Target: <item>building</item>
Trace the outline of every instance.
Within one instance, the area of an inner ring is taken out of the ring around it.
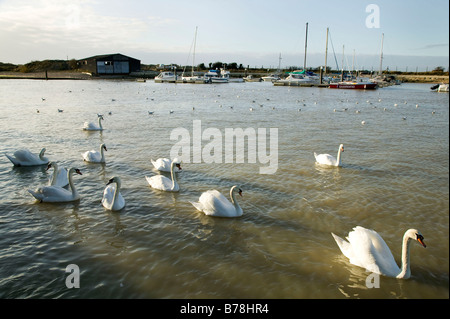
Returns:
[[[132,72],[136,72],[140,71],[140,60],[135,59],[131,57],[126,56],[119,53],[114,54],[99,55],[82,59],[77,61],[80,68],[98,76],[105,75],[127,75]]]

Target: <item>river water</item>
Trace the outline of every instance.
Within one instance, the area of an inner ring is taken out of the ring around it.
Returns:
[[[78,202],[62,204],[39,203],[26,191],[46,184],[52,172],[44,166],[16,167],[4,156],[0,163],[0,298],[265,298],[288,299],[323,298],[449,298],[449,94],[430,92],[430,84],[405,84],[369,91],[274,86],[270,83],[235,83],[211,85],[142,83],[127,81],[90,80],[84,81],[1,80],[0,85],[0,116],[2,152],[11,154],[24,147],[37,154],[45,146],[47,158],[67,168],[78,167],[83,175],[74,175],[74,185],[82,197]],[[381,276],[376,287],[365,284],[371,273],[348,263],[330,233],[344,237],[357,225],[376,230],[383,237],[400,265],[402,234],[409,228],[416,228],[424,235],[427,249],[413,241],[411,248],[411,279],[401,280]],[[188,147],[178,152],[185,157],[177,179],[181,189],[177,194],[151,189],[144,177],[156,175],[150,160],[169,156],[181,139],[175,132],[184,132]],[[222,218],[206,216],[191,205],[205,190],[216,189],[228,197],[232,185],[239,185],[244,195],[237,198],[244,212],[240,218]],[[108,212],[101,204],[103,189],[111,176],[120,176],[126,205],[120,212]],[[243,160],[239,159],[238,149],[226,149],[226,129],[242,129],[254,137],[245,139]],[[340,168],[325,168],[315,164],[314,152],[336,155],[341,142],[345,147]],[[86,164],[80,153],[98,148],[101,143],[107,144],[106,164]],[[85,121],[96,121],[97,113],[104,114],[103,132],[86,132],[81,129]],[[67,288],[66,279],[76,273],[65,272],[68,265],[78,265],[80,288]],[[267,147],[251,148],[255,139]],[[270,167],[272,174],[261,174],[260,168]]]

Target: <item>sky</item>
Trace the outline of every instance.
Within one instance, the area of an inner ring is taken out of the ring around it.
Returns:
[[[244,66],[272,68],[295,66],[304,67],[306,30],[308,23],[306,67],[324,66],[328,32],[327,65],[333,68],[341,68],[343,63],[346,68],[379,70],[381,49],[383,53],[382,68],[401,71],[426,71],[442,65],[448,71],[449,59],[449,0],[443,0],[320,0],[145,0],[0,0],[0,62],[22,64],[32,61],[50,59],[80,59],[100,54],[119,53],[139,59],[144,64],[175,64],[185,65],[220,62],[227,63],[235,62]],[[193,49],[196,27],[195,60]]]

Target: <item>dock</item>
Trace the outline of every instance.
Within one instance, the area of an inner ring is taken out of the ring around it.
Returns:
[[[301,83],[293,81],[294,82],[287,82],[289,81],[283,82],[276,81],[272,83],[275,86],[287,86],[306,87],[313,87],[328,88],[329,84],[325,83]]]

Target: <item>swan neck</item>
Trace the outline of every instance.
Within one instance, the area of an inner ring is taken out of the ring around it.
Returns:
[[[175,163],[176,162],[172,161],[171,166],[171,175],[172,183],[172,187],[171,189],[173,190],[177,184],[176,172],[175,174],[174,169]]]
[[[102,129],[102,123],[101,122],[102,118],[100,117],[98,117],[98,124],[100,129]]]
[[[337,155],[337,159],[336,166],[340,166],[341,162],[341,148],[339,148]]]
[[[103,143],[100,147],[101,157],[101,161],[103,162],[105,161],[104,152],[104,148]]]
[[[115,180],[116,184],[116,185],[113,198],[112,205],[111,207],[114,207],[114,205],[118,197],[120,191],[121,185],[121,184],[120,180],[115,179],[117,180]]]
[[[45,159],[44,158],[44,154],[46,150],[44,147],[40,152],[39,154],[39,158],[44,161]]]
[[[76,197],[77,193],[76,189],[73,183],[72,177],[73,173],[75,170],[76,169],[72,168],[68,171],[67,175],[69,183],[70,188],[72,192],[73,197]]]
[[[236,187],[237,186],[233,186],[230,190],[230,195],[231,201],[234,206],[236,209],[237,211],[239,207],[240,209],[240,207],[236,199],[234,190]]]
[[[53,169],[52,180],[51,185],[57,184],[56,183],[56,181],[58,172],[58,168],[57,164],[53,163],[52,164]]]
[[[410,250],[411,238],[405,234],[403,238],[402,249],[402,257],[401,261],[402,261],[401,267],[401,271],[397,278],[402,278],[406,279],[410,277]]]

